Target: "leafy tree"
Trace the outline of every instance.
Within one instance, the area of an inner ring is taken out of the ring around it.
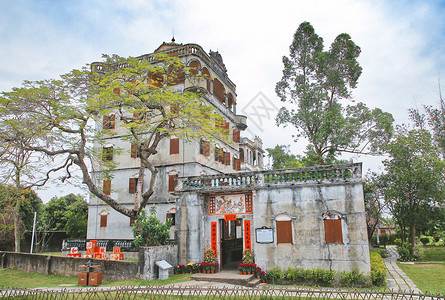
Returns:
[[[437,108],[430,105],[423,105],[423,109],[424,113],[419,109],[410,109],[409,112],[411,118],[418,127],[422,129],[432,129],[434,139],[438,146],[441,150],[442,158],[445,159],[445,100],[442,95],[440,81],[439,82],[439,107]]]
[[[268,148],[265,150],[269,153],[268,154],[267,156],[273,160],[272,167],[274,169],[296,168],[301,167],[303,166],[295,155],[290,153],[289,147],[291,146],[287,145],[277,145],[273,148]]]
[[[356,86],[362,70],[357,60],[361,49],[353,42],[348,34],[341,34],[337,36],[328,51],[323,51],[323,39],[317,35],[310,23],[305,22],[300,25],[295,34],[290,49],[290,57],[283,56],[283,62],[284,66],[282,79],[277,83],[275,91],[282,101],[297,106],[294,108],[282,107],[276,118],[277,125],[287,126],[291,125],[296,128],[295,141],[302,137],[309,140],[308,156],[315,157],[318,164],[325,164],[342,152],[368,154],[380,153],[382,144],[388,142],[392,134],[393,116],[377,108],[369,109],[365,104],[361,103],[344,107],[341,102],[351,98],[351,92]]]
[[[387,145],[387,151],[390,158],[383,162],[386,172],[382,177],[382,181],[385,194],[385,199],[391,212],[402,231],[402,238],[405,239],[405,231],[409,234],[409,240],[411,244],[415,245],[415,238],[419,229],[425,230],[425,225],[432,219],[440,218],[442,214],[436,214],[436,210],[443,202],[445,195],[445,163],[440,158],[440,152],[433,140],[429,132],[425,130],[408,130],[400,128],[399,132],[395,137],[393,141]]]
[[[162,224],[156,216],[156,208],[154,205],[150,207],[149,215],[148,217],[143,209],[136,219],[133,228],[134,244],[138,247],[142,246],[159,245],[163,245],[169,239],[170,235],[171,220],[166,220],[168,221]]]
[[[6,185],[2,184],[0,187],[0,204],[1,218],[3,221],[2,229],[0,229],[7,237],[10,237],[9,230],[13,231],[12,240],[7,240],[10,242],[14,241],[15,250],[16,252],[20,251],[20,247],[17,247],[16,240],[20,245],[20,240],[25,230],[32,230],[34,217],[34,212],[40,213],[42,202],[37,193],[29,188],[25,188],[22,186],[17,187],[14,185]]]
[[[213,108],[205,103],[198,88],[190,88],[180,92],[174,91],[172,87],[175,83],[199,81],[176,57],[156,56],[149,59],[110,57],[106,56],[104,62],[95,64],[97,72],[92,72],[88,69],[76,70],[64,75],[58,80],[26,81],[22,88],[14,88],[12,92],[2,93],[0,100],[0,115],[22,115],[22,121],[8,119],[9,125],[21,136],[29,137],[24,141],[12,138],[14,145],[22,144],[25,149],[36,151],[47,156],[54,162],[47,174],[52,175],[58,171],[63,172],[62,181],[70,180],[73,169],[80,169],[83,183],[88,187],[91,193],[119,212],[134,219],[145,206],[154,192],[157,171],[151,162],[152,157],[156,154],[159,143],[164,139],[174,136],[186,141],[198,138],[214,139],[218,138],[225,139],[225,130],[219,126],[215,128],[215,122],[221,121],[221,116],[214,113]],[[110,137],[114,134],[108,129],[95,131],[94,122],[102,124],[102,117],[114,112],[117,119],[121,120],[128,133],[123,138],[137,145],[139,156],[139,177],[134,205],[132,209],[120,203],[104,192],[101,185],[96,184],[102,179],[110,179],[116,164],[103,159],[100,147],[104,137]],[[149,185],[143,185],[147,171],[150,175]],[[96,149],[89,148],[91,144],[99,145]],[[96,177],[94,181],[91,176],[93,169]]]
[[[79,195],[70,194],[62,197],[53,197],[45,206],[42,213],[40,229],[48,231],[67,231],[68,238],[85,238],[87,230],[88,211],[88,207],[83,197]]]
[[[368,234],[368,240],[370,241],[378,224],[385,206],[382,189],[381,189],[379,181],[380,181],[380,176],[375,173],[370,173],[366,176],[363,189],[364,195],[365,210],[366,214],[366,219]]]

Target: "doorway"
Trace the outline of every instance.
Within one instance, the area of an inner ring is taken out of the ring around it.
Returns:
[[[221,239],[220,243],[221,255],[221,267],[228,269],[237,268],[242,259],[243,245],[243,238],[242,219],[231,220],[227,221],[223,219],[219,220],[220,235]]]

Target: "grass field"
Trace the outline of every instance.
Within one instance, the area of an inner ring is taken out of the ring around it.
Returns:
[[[430,292],[434,294],[441,293],[445,293],[445,263],[437,264],[417,263],[413,265],[402,264],[398,263],[399,267],[404,271],[407,276],[411,278],[420,290],[425,293]],[[424,249],[424,256],[419,262],[445,262],[445,246],[426,246]]]
[[[445,293],[445,264],[416,264],[412,265],[402,264],[398,263],[399,267],[404,271],[407,276],[411,278],[420,290],[424,293],[429,292],[434,294],[441,293]]]
[[[7,269],[0,269],[0,288],[37,288],[44,287],[71,286],[77,287],[77,277],[70,277],[55,275],[46,275],[35,273],[29,273],[17,270]],[[179,275],[170,275],[168,280],[157,280],[149,281],[136,278],[131,280],[119,281],[103,281],[101,286],[140,286],[163,285],[181,282],[188,281],[188,274],[181,274]]]
[[[423,261],[427,262],[432,261],[440,261],[445,262],[445,247],[443,246],[428,246],[424,247],[424,253],[425,253],[424,257],[420,260],[418,261]]]

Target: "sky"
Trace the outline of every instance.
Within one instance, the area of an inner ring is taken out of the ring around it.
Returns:
[[[280,80],[283,68],[282,57],[288,54],[293,35],[300,24],[305,21],[310,22],[318,35],[323,38],[326,50],[338,34],[347,33],[362,50],[358,61],[364,70],[353,93],[354,101],[366,103],[369,108],[378,107],[393,114],[397,124],[409,122],[408,108],[438,104],[438,80],[445,78],[445,25],[445,0],[415,1],[381,0],[343,0],[233,1],[216,1],[186,0],[176,1],[120,0],[66,0],[12,1],[2,0],[0,6],[0,91],[6,91],[21,85],[22,81],[55,78],[64,73],[101,59],[102,54],[117,54],[121,56],[137,56],[153,52],[163,42],[169,42],[174,36],[177,43],[197,43],[206,51],[219,51],[228,70],[228,75],[237,87],[237,113],[247,115],[249,128],[244,134],[251,139],[255,133],[263,139],[263,149],[279,145],[290,145],[294,154],[303,154],[305,141],[293,142],[291,128],[276,127],[274,118],[282,104],[274,91],[276,83]],[[381,171],[381,158],[353,157],[354,161],[363,161],[363,170]],[[63,195],[70,188],[59,186],[39,193],[45,202],[54,195]]]

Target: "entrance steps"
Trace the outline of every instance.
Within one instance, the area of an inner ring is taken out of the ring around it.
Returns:
[[[257,285],[261,282],[259,278],[258,280],[254,275],[244,275],[240,274],[238,270],[223,270],[217,273],[212,274],[196,273],[189,277],[197,281],[219,282],[250,287],[253,287]]]

